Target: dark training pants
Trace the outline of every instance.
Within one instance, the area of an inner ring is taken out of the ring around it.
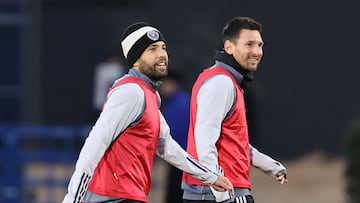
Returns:
[[[255,203],[254,199],[253,199],[252,195],[247,195],[245,196],[239,197],[235,197],[235,199],[231,201],[230,200],[226,201],[223,202],[226,203]],[[214,200],[183,200],[183,203],[216,203],[216,201]]]
[[[144,202],[133,200],[129,200],[127,199],[121,202],[122,203],[144,203]]]

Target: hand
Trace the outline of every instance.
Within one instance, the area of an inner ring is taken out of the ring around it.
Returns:
[[[220,192],[229,191],[231,196],[234,196],[234,189],[232,184],[228,178],[224,176],[218,176],[217,180],[216,181],[216,182],[211,185],[214,189]]]
[[[285,173],[281,172],[280,172],[276,174],[275,180],[279,182],[281,183],[279,184],[283,184],[287,182],[288,182],[287,175]]]

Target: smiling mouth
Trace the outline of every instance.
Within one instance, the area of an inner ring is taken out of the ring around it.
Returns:
[[[258,59],[253,59],[255,58],[247,60],[252,64],[258,64],[260,60]]]
[[[156,64],[156,68],[157,67],[161,69],[167,69],[167,63],[165,62],[160,62]]]
[[[166,62],[160,62],[155,65],[159,66],[166,66]]]

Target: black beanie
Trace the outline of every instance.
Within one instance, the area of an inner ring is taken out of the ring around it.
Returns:
[[[166,42],[163,36],[158,29],[155,28],[146,23],[142,22],[138,22],[127,27],[122,37],[121,45],[123,53],[129,68],[132,68],[134,64],[144,51],[149,45],[158,41],[162,41]]]

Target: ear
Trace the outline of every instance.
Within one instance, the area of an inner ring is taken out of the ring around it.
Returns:
[[[132,67],[137,70],[139,70],[139,64],[138,60],[136,61],[135,62]]]
[[[233,54],[233,49],[234,45],[230,40],[226,40],[224,43],[224,48],[225,52],[231,55]]]

